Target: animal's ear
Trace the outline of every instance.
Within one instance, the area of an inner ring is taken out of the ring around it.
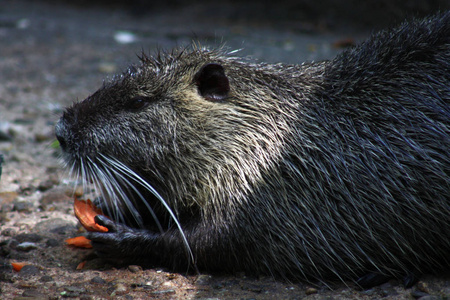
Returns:
[[[219,64],[215,63],[210,63],[203,66],[197,73],[194,78],[195,84],[197,85],[199,93],[205,98],[212,101],[220,101],[226,99],[230,90],[229,80],[225,74],[223,66]]]

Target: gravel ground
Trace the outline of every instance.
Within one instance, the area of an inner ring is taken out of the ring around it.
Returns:
[[[283,62],[294,63],[331,58],[344,47],[351,45],[367,36],[371,30],[367,25],[361,26],[331,18],[310,19],[305,11],[289,13],[290,18],[283,18],[283,10],[261,10],[256,1],[243,8],[237,3],[217,4],[194,2],[187,6],[175,1],[156,7],[141,5],[136,1],[129,5],[84,2],[78,1],[72,5],[51,1],[2,0],[0,8],[0,151],[5,159],[0,186],[0,299],[53,299],[66,298],[89,299],[193,299],[343,299],[408,299],[423,297],[427,299],[450,299],[450,276],[424,277],[413,289],[404,289],[396,280],[367,291],[359,291],[350,283],[329,286],[279,282],[268,277],[254,278],[241,274],[215,275],[197,275],[175,274],[159,269],[144,270],[136,265],[118,268],[104,264],[93,257],[89,251],[68,248],[64,244],[64,239],[81,234],[73,212],[71,194],[75,183],[66,179],[58,160],[58,150],[53,147],[55,123],[65,106],[84,98],[97,89],[105,78],[123,70],[130,64],[137,62],[137,56],[143,49],[147,52],[186,45],[195,39],[206,45],[216,46],[224,44],[231,49],[243,49],[237,54],[269,62]],[[24,262],[28,264],[20,272],[12,271],[11,262]],[[83,269],[77,270],[78,263],[88,260]],[[274,15],[266,19],[268,11]]]

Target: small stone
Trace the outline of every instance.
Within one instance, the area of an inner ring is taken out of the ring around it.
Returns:
[[[91,279],[91,283],[100,284],[104,284],[107,282],[104,279],[99,276],[96,276]]]
[[[66,190],[60,187],[56,187],[54,188],[49,190],[45,192],[42,196],[40,200],[40,204],[44,206],[53,205],[56,203],[66,203],[71,201],[72,199],[66,195],[65,191]]]
[[[30,242],[24,242],[17,245],[16,250],[26,252],[28,252],[37,248],[37,244]]]
[[[15,203],[14,201],[13,209],[11,210],[15,211],[28,213],[31,212],[30,207],[31,206],[30,203],[23,201],[16,201]]]
[[[133,273],[137,273],[141,271],[142,271],[142,267],[137,265],[129,265],[128,268],[129,271]]]
[[[55,184],[55,182],[53,180],[49,179],[44,181],[39,184],[38,189],[40,191],[46,191],[51,189]]]
[[[256,293],[260,293],[264,290],[263,289],[260,285],[250,283],[246,283],[246,284],[241,285],[241,289],[243,290],[247,290]]]
[[[22,275],[36,275],[40,273],[40,271],[36,266],[30,265],[26,265],[20,270],[19,274]]]
[[[127,293],[127,287],[122,283],[118,283],[114,286],[114,290],[112,294],[111,295],[111,296],[116,295],[123,295]]]
[[[155,291],[151,292],[151,294],[158,295],[173,294],[175,293],[175,290],[171,289],[167,290]]]
[[[84,195],[84,191],[82,186],[77,186],[74,191],[74,196],[77,197],[82,197]]]
[[[68,233],[72,232],[74,228],[73,229],[73,225],[67,225],[52,229],[50,232],[64,236],[65,235]]]
[[[416,286],[418,290],[428,294],[430,293],[430,291],[427,283],[422,281],[418,281],[416,285]]]
[[[48,234],[48,232],[60,234],[65,234],[71,230],[74,230],[74,225],[77,223],[59,218],[51,218],[53,219],[48,219],[40,222],[35,225],[32,229],[32,231],[39,234],[46,235]]]
[[[40,133],[36,133],[35,136],[35,141],[39,143],[47,141],[53,138],[48,135]]]
[[[196,278],[195,283],[197,285],[208,285],[210,281],[211,277],[210,275],[200,275]]]
[[[12,136],[9,134],[5,132],[0,130],[0,141],[8,141],[12,140]]]
[[[137,38],[135,34],[131,32],[127,31],[117,31],[114,35],[114,40],[120,44],[128,44],[137,41]]]
[[[113,63],[109,63],[106,62],[99,64],[98,68],[100,72],[108,74],[116,73],[117,69],[117,65]]]
[[[48,275],[45,275],[41,277],[40,280],[42,282],[50,282],[54,281],[53,277],[52,277]]]
[[[316,294],[318,291],[316,288],[310,288],[312,287],[308,288],[307,288],[305,292],[307,296],[308,295]]]
[[[6,236],[11,237],[15,235],[17,231],[18,230],[16,230],[12,228],[7,228],[5,229],[1,232],[2,237],[3,236]]]
[[[63,289],[68,292],[73,293],[79,294],[87,292],[86,291],[86,289],[82,288],[83,287],[71,286],[67,286]]]
[[[22,294],[23,297],[37,299],[42,299],[46,297],[45,295],[34,289],[26,289]]]
[[[439,300],[444,298],[442,298],[437,296],[431,295],[429,295],[420,291],[417,291],[417,290],[411,294],[412,297],[416,299],[423,300]]]

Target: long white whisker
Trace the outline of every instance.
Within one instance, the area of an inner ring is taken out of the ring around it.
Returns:
[[[161,233],[165,232],[164,231],[161,224],[158,219],[156,215],[151,207],[147,202],[144,197],[141,193],[141,192],[124,176],[130,174],[128,173],[123,173],[123,170],[117,170],[121,172],[122,173],[115,173],[116,176],[120,176],[118,177],[125,183],[127,187],[132,189],[139,197],[145,205],[155,221],[158,228]],[[132,210],[134,216],[140,218],[139,212],[137,212],[135,208],[130,204],[130,205],[129,209]],[[109,160],[104,162],[105,164],[110,164]],[[115,165],[110,165],[112,166],[110,167],[115,169]]]
[[[170,207],[162,197],[155,189],[132,170],[123,164],[117,161],[103,155],[99,154],[102,158],[109,162],[109,164],[115,168],[116,170],[120,170],[123,174],[127,174],[129,177],[152,193],[161,203],[165,208],[175,223],[183,239],[185,245],[190,257],[193,262],[195,261],[193,254],[186,237],[180,223]]]
[[[108,215],[112,217],[120,222],[125,223],[125,220],[119,209],[117,209],[118,206],[116,202],[116,195],[119,194],[119,196],[124,197],[125,195],[119,186],[115,178],[106,169],[104,170],[97,165],[97,164],[90,160],[92,168],[96,168],[92,170],[92,174],[95,174],[94,184],[103,194],[107,194],[103,196],[110,201],[113,201],[112,205],[107,205]]]
[[[123,180],[123,176],[119,174],[115,173],[115,174],[112,173],[109,168],[104,168],[106,169],[102,170],[106,176],[104,176],[108,179],[111,179],[108,183],[120,197],[127,208],[131,213],[140,227],[144,227],[144,223],[139,213],[124,192],[121,187],[125,186],[128,190],[130,186],[130,184],[124,185],[119,184],[117,180],[116,176],[119,176],[121,180]],[[109,193],[110,198],[111,197],[115,197],[115,193]],[[102,166],[106,166],[105,162],[102,161]],[[134,186],[131,187],[135,190]],[[112,202],[115,199],[111,199]],[[113,183],[111,186],[111,182]]]

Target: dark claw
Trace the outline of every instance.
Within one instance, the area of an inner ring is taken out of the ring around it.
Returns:
[[[143,257],[147,260],[145,249],[152,247],[157,236],[150,231],[131,228],[125,225],[113,221],[102,215],[97,215],[94,219],[97,224],[108,228],[108,232],[88,232],[86,236],[91,242],[93,249],[98,256],[104,259],[116,262],[122,262],[128,259],[131,259],[135,261]]]
[[[108,232],[110,233],[117,232],[117,225],[112,221],[105,216],[101,215],[96,215],[98,216],[95,216],[94,220],[97,224],[105,227],[108,228]]]
[[[121,224],[115,222],[102,215],[97,215],[94,219],[97,224],[108,228],[108,232],[89,232],[86,237],[91,240],[91,244],[93,247],[96,254],[100,257],[108,259],[119,259],[124,258],[137,248],[132,245],[132,243],[136,237],[135,230]]]

